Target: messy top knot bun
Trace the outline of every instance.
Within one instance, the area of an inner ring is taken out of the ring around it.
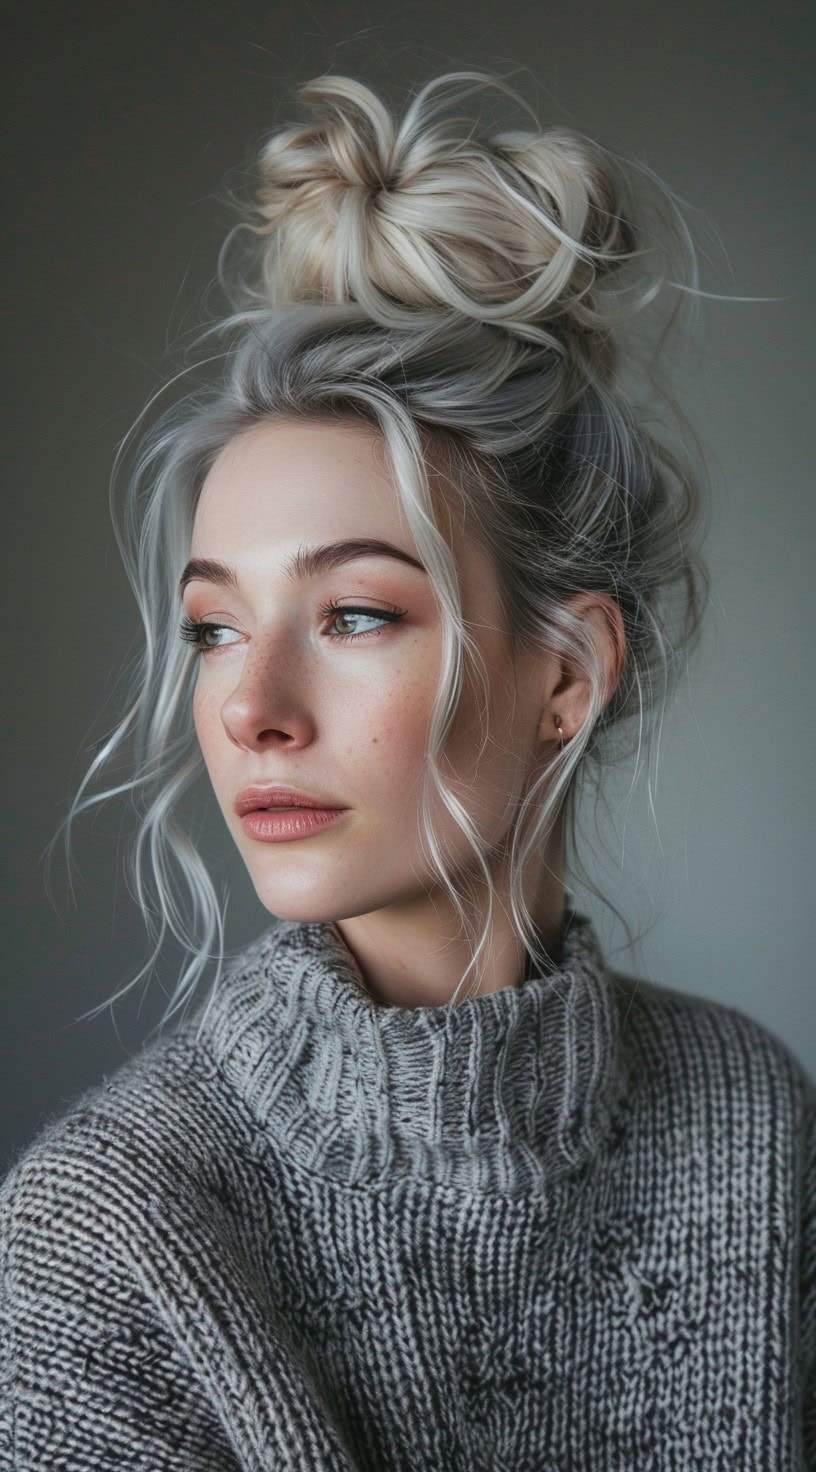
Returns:
[[[615,309],[608,279],[635,250],[632,228],[619,212],[616,190],[602,149],[575,133],[557,126],[544,132],[491,131],[461,115],[431,122],[427,89],[397,123],[371,89],[347,77],[325,76],[300,87],[298,96],[315,121],[275,133],[261,151],[257,233],[270,237],[263,254],[263,282],[270,303],[305,301],[357,302],[385,326],[413,326],[425,310],[459,312],[559,350],[562,340],[549,326],[604,332]]]
[[[152,965],[167,928],[188,946],[190,958],[166,1017],[190,994],[210,955],[223,959],[222,906],[193,841],[169,819],[175,804],[202,767],[190,711],[194,668],[176,632],[179,575],[188,557],[197,500],[208,469],[231,438],[264,419],[364,419],[378,434],[415,543],[437,596],[442,630],[442,671],[430,720],[422,813],[427,854],[473,939],[474,967],[488,936],[495,896],[485,844],[444,779],[440,763],[467,677],[486,675],[462,612],[448,513],[453,508],[488,551],[495,572],[511,661],[522,644],[574,662],[587,676],[592,695],[583,728],[529,778],[508,847],[511,908],[520,940],[535,955],[538,943],[522,880],[530,858],[563,816],[567,867],[595,888],[576,851],[577,778],[599,780],[615,752],[612,736],[630,737],[639,771],[672,684],[699,632],[707,578],[697,548],[703,472],[692,432],[662,386],[658,351],[695,288],[696,266],[690,235],[669,190],[643,167],[626,166],[582,135],[561,127],[541,128],[518,93],[490,74],[461,70],[426,82],[397,120],[369,87],[346,76],[322,76],[298,88],[307,121],[277,129],[261,148],[253,196],[220,255],[219,274],[230,310],[199,334],[212,363],[211,338],[225,339],[218,379],[170,408],[141,440],[116,531],[146,628],[145,648],[132,672],[133,704],[87,773],[66,821],[123,786],[83,799],[84,788],[132,731],[139,765],[130,787],[145,806],[133,854],[136,884],[149,926],[159,916]],[[448,872],[430,814],[446,810],[461,824],[488,889],[488,912],[478,940],[456,876]],[[610,697],[591,630],[571,604],[584,591],[601,592],[619,607],[627,642],[622,674]],[[533,127],[491,129],[477,117],[438,116],[454,99],[495,87],[531,116]],[[228,268],[239,243],[248,255]]]

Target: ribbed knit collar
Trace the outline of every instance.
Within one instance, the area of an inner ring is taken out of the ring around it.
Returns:
[[[306,1171],[351,1186],[375,1186],[407,1178],[445,1184],[466,1191],[508,1194],[540,1190],[550,1181],[582,1170],[612,1132],[625,1087],[614,979],[604,962],[591,921],[568,905],[559,965],[546,976],[528,968],[521,985],[467,998],[452,1007],[383,1007],[367,993],[358,964],[337,927],[332,922],[280,921],[243,952],[210,1001],[200,1031],[224,1073],[277,1148]]]

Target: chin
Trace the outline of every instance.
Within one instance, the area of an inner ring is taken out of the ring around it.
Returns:
[[[351,896],[339,894],[329,886],[305,880],[297,886],[266,882],[261,878],[252,878],[259,899],[264,907],[274,916],[282,920],[296,920],[318,922],[342,919],[359,912]]]

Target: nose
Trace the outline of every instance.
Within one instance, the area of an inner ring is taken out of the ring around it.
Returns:
[[[308,685],[304,671],[291,650],[283,651],[280,644],[250,648],[244,660],[238,680],[222,704],[221,718],[228,740],[241,749],[260,751],[270,747],[306,746],[314,737],[314,722],[304,698]]]

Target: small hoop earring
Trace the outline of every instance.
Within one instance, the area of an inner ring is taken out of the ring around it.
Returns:
[[[559,752],[564,748],[565,740],[563,733],[562,724],[560,716],[555,716],[555,724],[559,734]]]

